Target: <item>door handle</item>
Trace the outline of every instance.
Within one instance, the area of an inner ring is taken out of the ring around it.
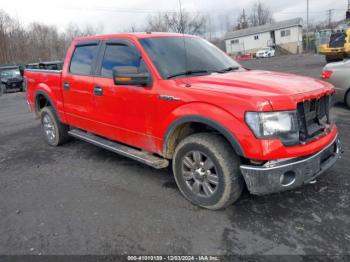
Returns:
[[[97,86],[95,87],[94,88],[94,95],[98,96],[102,96],[103,95],[103,91],[102,87]]]
[[[64,90],[69,90],[70,88],[70,84],[68,82],[64,82],[63,86]]]

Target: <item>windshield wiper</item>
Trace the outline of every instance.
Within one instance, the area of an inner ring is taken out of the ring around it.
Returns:
[[[171,75],[170,75],[166,78],[169,79],[176,77],[185,75],[183,76],[185,76],[197,74],[208,74],[211,72],[207,70],[189,70],[187,71],[178,73]]]
[[[229,67],[215,72],[220,73],[224,73],[232,71],[235,71],[239,69],[239,67],[235,67],[231,66],[233,67]]]

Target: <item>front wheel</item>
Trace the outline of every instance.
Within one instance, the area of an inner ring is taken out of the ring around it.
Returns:
[[[175,151],[173,162],[173,170],[176,182],[183,195],[191,202],[202,207],[215,210],[227,207],[237,200],[240,196],[244,187],[244,182],[239,169],[240,160],[233,150],[223,137],[210,133],[198,133],[190,136],[181,141]]]

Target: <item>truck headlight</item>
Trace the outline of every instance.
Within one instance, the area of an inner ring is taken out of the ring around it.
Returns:
[[[284,145],[294,145],[299,143],[299,127],[297,113],[296,111],[281,111],[279,112],[247,112],[245,116],[245,120],[248,125],[256,137],[264,139],[273,138],[279,138]]]

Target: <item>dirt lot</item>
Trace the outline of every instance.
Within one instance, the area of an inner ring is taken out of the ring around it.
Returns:
[[[314,184],[293,191],[261,197],[252,196],[245,192],[242,198],[233,206],[223,211],[208,211],[192,205],[182,197],[176,186],[170,170],[158,171],[83,142],[75,141],[58,148],[50,148],[41,137],[39,123],[27,109],[24,94],[17,93],[0,96],[0,254],[244,254],[280,254],[339,255],[350,254],[350,171],[350,112],[340,105],[335,108],[334,115],[337,119],[345,153],[336,166]],[[286,71],[318,77],[324,64],[322,57],[309,55],[276,58],[243,62],[246,67]]]

